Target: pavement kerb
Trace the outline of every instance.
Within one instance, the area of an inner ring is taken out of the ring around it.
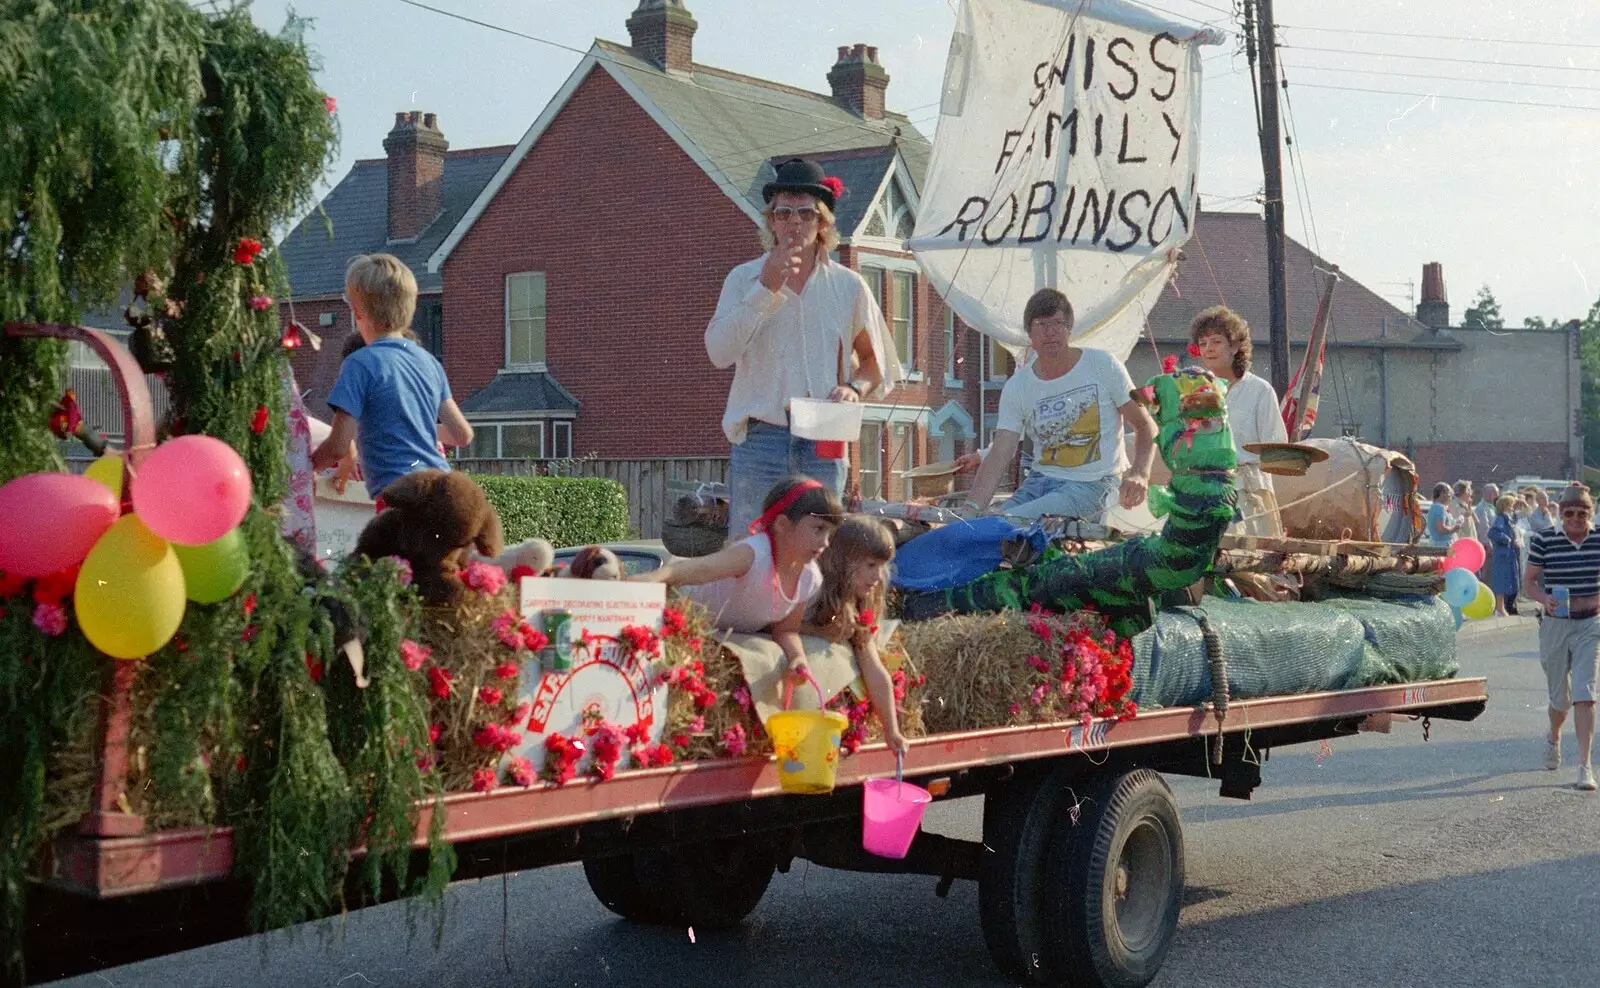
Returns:
[[[1457,641],[1461,642],[1507,631],[1537,628],[1538,619],[1531,615],[1516,615],[1518,616],[1497,617],[1465,622],[1457,632]]]

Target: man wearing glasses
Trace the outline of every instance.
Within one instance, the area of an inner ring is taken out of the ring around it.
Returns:
[[[1592,792],[1597,788],[1589,757],[1596,724],[1596,680],[1600,670],[1600,536],[1592,526],[1594,502],[1587,488],[1576,484],[1565,489],[1559,501],[1560,513],[1558,525],[1533,536],[1522,591],[1545,608],[1539,631],[1541,658],[1548,682],[1550,728],[1545,766],[1553,771],[1561,766],[1560,730],[1571,707],[1577,739],[1579,768],[1576,788]]]
[[[843,450],[791,435],[788,416],[790,398],[803,397],[851,402],[885,395],[903,375],[880,310],[863,277],[829,257],[839,242],[833,212],[844,185],[813,162],[797,158],[783,162],[762,192],[767,205],[762,238],[768,253],[735,268],[727,277],[704,341],[714,366],[735,368],[722,425],[731,444],[729,535],[738,540],[759,514],[767,492],[787,475],[802,474],[816,479],[842,495],[848,469]]]

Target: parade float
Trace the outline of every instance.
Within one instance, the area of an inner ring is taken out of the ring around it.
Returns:
[[[0,110],[18,129],[0,159],[9,253],[0,277],[0,713],[0,940],[7,981],[23,978],[23,956],[72,969],[105,962],[107,940],[143,940],[174,890],[229,888],[209,937],[282,927],[400,895],[436,905],[450,880],[579,860],[597,897],[628,919],[718,927],[741,921],[788,861],[979,880],[985,937],[1002,968],[1033,980],[1139,984],[1154,976],[1175,926],[1183,857],[1174,801],[1154,770],[1212,776],[1243,799],[1260,781],[1261,750],[1387,726],[1394,713],[1470,720],[1487,699],[1482,680],[1455,680],[1451,611],[1431,596],[1444,557],[1394,548],[1378,568],[1330,550],[1294,572],[1352,576],[1383,569],[1431,581],[1386,601],[1321,584],[1292,604],[1218,598],[1232,498],[1224,390],[1201,373],[1164,373],[1142,393],[1162,424],[1160,452],[1173,471],[1163,531],[1100,547],[1058,538],[1030,559],[947,589],[898,595],[888,614],[864,616],[884,653],[910,747],[902,761],[884,747],[849,647],[813,643],[811,681],[793,689],[770,639],[724,635],[658,585],[571,579],[486,561],[397,554],[324,560],[295,536],[292,452],[299,442],[287,353],[316,341],[295,321],[281,325],[272,299],[287,290],[266,241],[310,200],[336,140],[335,103],[315,86],[299,35],[266,36],[243,11],[213,14],[158,0],[139,4],[83,4],[83,17],[26,21],[15,66],[0,70]],[[1019,27],[1057,40],[1052,101],[1115,99],[1071,84],[1071,45],[1124,42],[1187,68],[1132,127],[1195,136],[1200,34],[1120,4],[1098,4],[1092,23],[1051,5],[1006,4],[1051,19]],[[120,388],[123,441],[80,476],[65,471],[56,441],[83,430],[61,381],[68,340],[103,358]],[[975,844],[905,828],[892,848],[874,838],[874,795],[896,773],[917,784],[894,800],[985,794],[985,856]],[[1100,256],[1082,290],[1090,324],[1111,326],[1156,292],[1172,243]],[[994,55],[967,10],[951,58],[962,80],[943,113],[959,123]],[[132,285],[130,346],[76,322]],[[951,268],[941,288],[999,338],[1010,299],[977,299]],[[1137,919],[1151,934],[1132,958],[1106,953],[1106,930]],[[1180,229],[1194,186],[1178,182],[1147,198]],[[922,222],[990,225],[965,199],[942,218],[933,195]],[[161,424],[151,414],[145,373],[164,375],[173,409]],[[1063,779],[1106,797],[1067,818]],[[88,907],[162,902],[112,924]],[[1120,917],[1128,887],[1148,891],[1144,917]],[[1060,230],[1082,224],[1063,190]]]

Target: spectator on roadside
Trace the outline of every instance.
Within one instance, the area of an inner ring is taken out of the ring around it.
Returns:
[[[774,180],[764,187],[766,255],[735,267],[727,276],[714,314],[705,332],[705,348],[714,367],[735,369],[721,424],[731,446],[728,486],[730,539],[744,539],[769,490],[786,477],[797,474],[819,479],[835,496],[842,495],[848,472],[848,459],[825,444],[792,435],[789,426],[789,403],[795,396],[852,403],[886,394],[903,375],[880,309],[861,275],[829,257],[839,240],[834,211],[844,185],[813,162],[795,157],[778,165]]]
[[[1495,596],[1495,616],[1511,616],[1516,614],[1516,600],[1521,582],[1521,538],[1512,515],[1516,499],[1511,495],[1502,495],[1495,502],[1496,514],[1488,529],[1488,537],[1491,548],[1486,565],[1490,587]]]
[[[1458,522],[1457,537],[1477,540],[1478,532],[1474,510],[1474,493],[1470,481],[1460,480],[1455,484],[1452,511]]]
[[[1541,661],[1547,678],[1549,722],[1545,767],[1552,771],[1561,768],[1560,730],[1571,708],[1577,740],[1578,770],[1576,788],[1594,792],[1596,784],[1590,761],[1596,722],[1596,681],[1600,676],[1600,535],[1593,527],[1594,502],[1587,488],[1575,484],[1562,493],[1559,502],[1561,525],[1535,535],[1523,581],[1523,593],[1544,608],[1539,630]],[[1564,588],[1566,598],[1560,601],[1551,591]],[[1564,606],[1565,615],[1555,613]]]
[[[1533,507],[1529,515],[1529,521],[1530,527],[1536,534],[1554,527],[1557,520],[1555,513],[1551,511],[1551,506],[1547,492],[1540,487],[1533,490]]]
[[[1448,483],[1440,482],[1434,486],[1431,504],[1425,522],[1425,534],[1429,544],[1436,547],[1448,547],[1459,528],[1459,522],[1450,510],[1451,498],[1451,488]]]

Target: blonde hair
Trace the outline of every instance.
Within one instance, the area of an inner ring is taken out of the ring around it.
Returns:
[[[375,326],[388,330],[408,330],[416,308],[418,286],[412,271],[393,254],[378,253],[355,256],[346,268],[345,291],[352,301],[358,302],[363,313]]]
[[[840,235],[837,229],[835,214],[822,200],[812,197],[814,206],[818,214],[818,229],[816,244],[824,253],[831,252],[837,248],[840,242]],[[760,232],[761,240],[764,248],[770,251],[777,245],[777,238],[771,227],[773,206],[769,203],[763,214],[765,222]],[[793,193],[807,195],[810,193]]]
[[[1199,312],[1191,324],[1191,341],[1197,345],[1205,335],[1221,335],[1230,347],[1239,347],[1233,358],[1232,368],[1235,377],[1242,377],[1251,367],[1253,347],[1247,322],[1234,311],[1224,306],[1215,306]]]
[[[1518,497],[1508,494],[1504,494],[1496,499],[1495,504],[1496,511],[1499,513],[1509,513],[1518,502]]]
[[[880,519],[861,515],[850,515],[843,520],[833,535],[819,562],[823,577],[823,588],[808,613],[808,623],[823,629],[841,628],[843,633],[840,640],[849,640],[861,626],[860,611],[868,608],[882,617],[886,595],[885,581],[880,581],[868,600],[856,601],[851,593],[852,571],[856,564],[867,561],[892,562],[895,552],[894,536],[888,525]]]

